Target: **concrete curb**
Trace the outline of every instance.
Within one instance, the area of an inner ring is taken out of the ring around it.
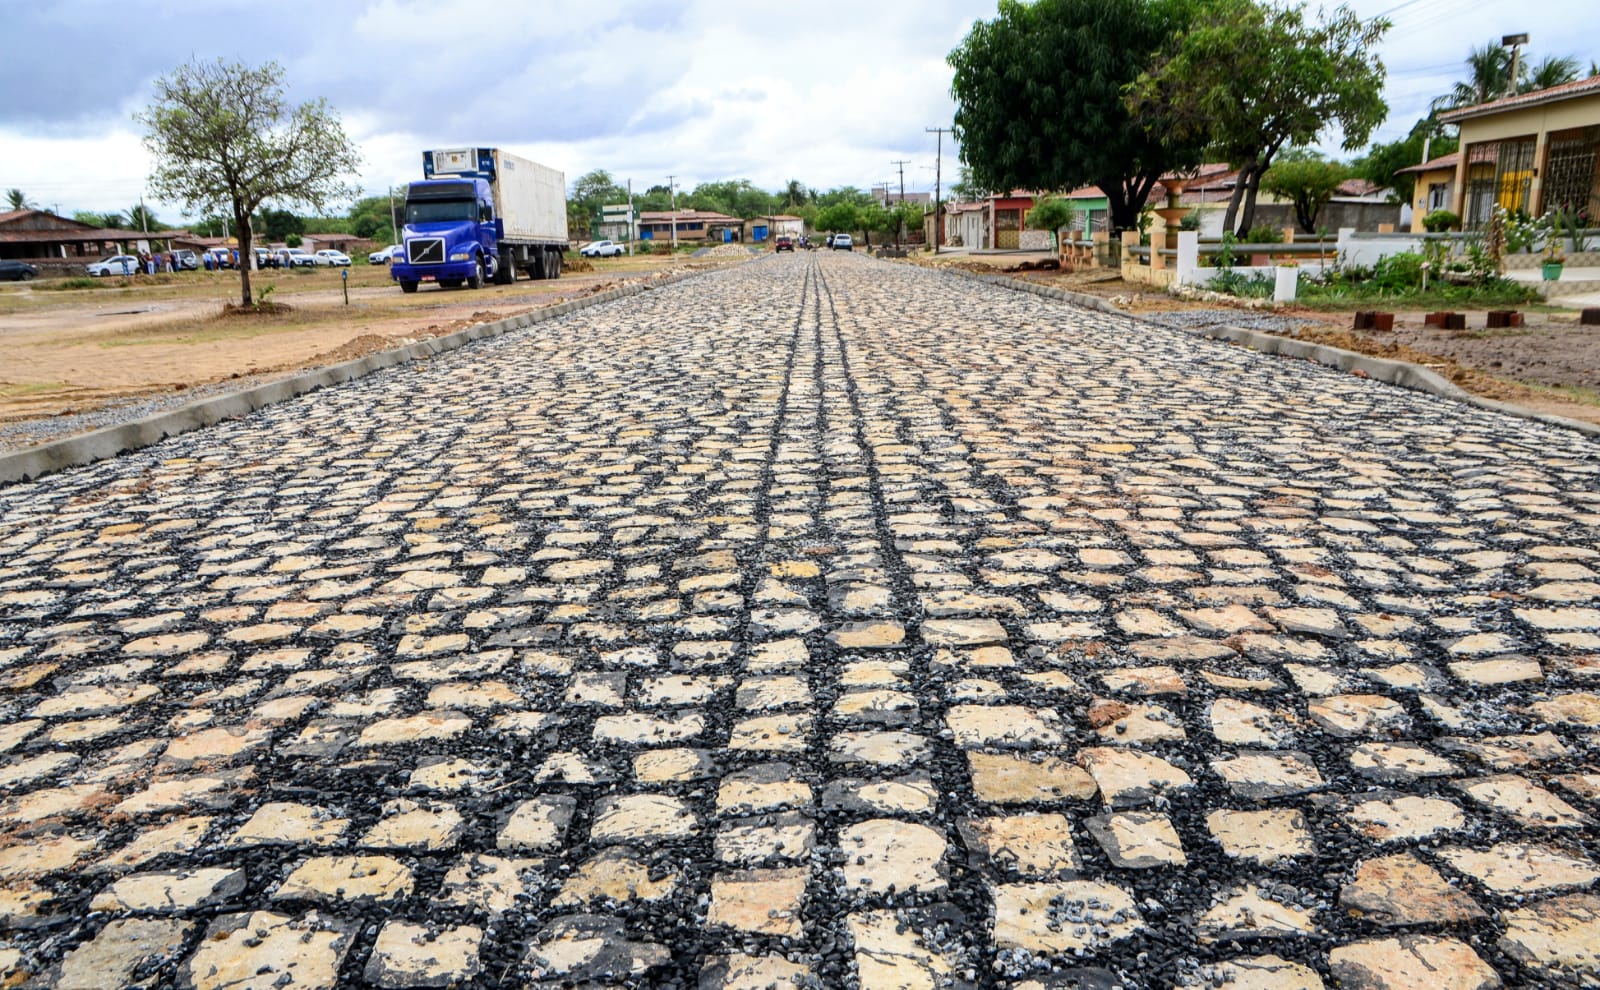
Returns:
[[[1493,412],[1573,430],[1592,436],[1600,436],[1600,425],[1539,412],[1515,405],[1472,395],[1431,370],[1413,363],[1367,355],[1348,350],[1236,327],[1176,328],[1193,336],[1225,340],[1267,354],[1308,360],[1346,372],[1361,372],[1371,379],[1456,401]],[[939,269],[1006,288],[1064,301],[1090,309],[1139,321],[1139,316],[1118,309],[1099,297],[1041,285],[999,275],[981,275],[958,269]]]
[[[489,338],[705,274],[699,271],[673,274],[657,281],[623,286],[538,309],[533,312],[468,327],[447,335],[423,340],[342,363],[319,368],[237,391],[204,399],[140,419],[65,438],[0,456],[0,484],[36,479],[45,474],[102,460],[158,443],[164,439],[254,412],[267,406],[324,388],[348,382],[387,368],[411,363]]]

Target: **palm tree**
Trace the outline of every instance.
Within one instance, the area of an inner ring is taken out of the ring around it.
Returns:
[[[1479,105],[1507,95],[1512,89],[1510,82],[1510,53],[1501,45],[1491,42],[1480,48],[1472,49],[1465,61],[1469,78],[1454,85],[1451,92],[1432,101],[1431,108],[1437,110]],[[1525,72],[1525,64],[1519,67],[1519,76]]]
[[[161,224],[154,214],[144,204],[141,203],[127,209],[128,229],[156,231],[161,229]]]
[[[36,209],[36,204],[32,203],[20,188],[11,188],[6,190],[6,198],[8,209],[14,211]]]
[[[1519,87],[1519,92],[1530,92],[1549,88],[1577,80],[1579,76],[1579,61],[1574,57],[1546,57],[1530,70],[1527,78]]]
[[[102,215],[100,222],[102,227],[106,229],[127,229],[128,225],[127,218],[121,212],[111,212]]]
[[[789,210],[803,205],[807,201],[806,188],[799,180],[791,179],[786,184],[784,195],[784,207]]]

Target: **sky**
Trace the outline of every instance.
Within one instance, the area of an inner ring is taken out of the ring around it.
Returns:
[[[554,3],[542,0],[330,0],[321,3],[117,0],[0,0],[5,28],[0,51],[0,189],[19,188],[46,209],[122,211],[140,201],[150,161],[133,115],[150,104],[155,80],[190,58],[282,64],[291,101],[327,98],[365,161],[358,180],[370,195],[420,177],[423,148],[498,146],[563,171],[569,181],[598,168],[639,190],[674,179],[683,192],[701,182],[743,178],[775,191],[792,178],[817,189],[890,183],[914,191],[934,189],[936,137],[924,129],[950,125],[954,110],[946,57],[977,20],[995,17],[996,0],[677,0],[616,0]],[[1385,15],[1395,23],[1382,45],[1390,115],[1373,140],[1402,138],[1435,97],[1464,75],[1463,60],[1472,47],[1514,32],[1531,35],[1524,57],[1576,55],[1584,69],[1600,56],[1600,24],[1588,0],[1548,0],[1525,7],[1507,0],[1354,0],[1362,17]],[[946,133],[942,156],[944,184],[955,180],[959,151]],[[163,221],[182,222],[181,205],[148,200]],[[1323,141],[1324,150],[1344,158],[1336,133]]]

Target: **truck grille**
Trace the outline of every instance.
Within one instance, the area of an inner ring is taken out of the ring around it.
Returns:
[[[406,260],[412,264],[441,264],[445,262],[444,238],[415,238],[406,242]]]

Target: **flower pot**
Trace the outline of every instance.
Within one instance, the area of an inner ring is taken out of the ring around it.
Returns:
[[[1543,280],[1550,281],[1560,280],[1563,268],[1563,263],[1559,262],[1546,262],[1541,265],[1542,276]]]

